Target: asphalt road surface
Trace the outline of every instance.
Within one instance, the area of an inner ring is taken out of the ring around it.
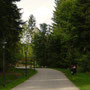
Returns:
[[[37,69],[38,71],[39,72],[28,80],[14,88],[11,90],[80,90],[68,79],[67,79],[65,75],[61,72],[56,70],[43,68],[44,69]]]

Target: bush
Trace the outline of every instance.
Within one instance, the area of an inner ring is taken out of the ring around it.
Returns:
[[[82,55],[82,58],[80,60],[80,65],[79,69],[84,72],[88,71],[89,73],[90,71],[90,52],[89,52],[86,54]]]

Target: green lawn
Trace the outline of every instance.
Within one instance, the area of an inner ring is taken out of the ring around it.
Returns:
[[[25,70],[23,69],[15,69],[14,72],[10,72],[6,74],[6,84],[5,88],[3,88],[2,83],[2,76],[0,72],[0,90],[9,90],[14,87],[23,82],[32,76],[37,73],[37,71],[29,69],[28,71],[28,75],[26,77],[25,74]]]
[[[79,90],[90,90],[90,73],[81,73],[79,72],[75,74],[77,75],[71,75],[70,71],[65,69],[56,69],[63,72],[64,72],[64,73],[75,85],[79,88],[81,89]]]

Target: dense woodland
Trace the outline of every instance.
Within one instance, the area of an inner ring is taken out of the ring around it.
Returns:
[[[77,65],[79,71],[90,71],[90,0],[55,0],[55,5],[56,3],[55,9],[53,12],[53,16],[52,21],[53,19],[53,23],[51,26],[44,23],[40,24],[40,29],[38,29],[38,32],[34,32],[36,25],[36,21],[33,15],[30,16],[29,20],[25,23],[22,22],[20,18],[21,18],[20,8],[19,10],[14,2],[19,1],[21,0],[0,0],[0,72],[2,69],[2,52],[3,54],[2,45],[2,41],[5,40],[7,41],[6,47],[5,52],[6,50],[6,67],[10,68],[14,66],[15,66],[16,63],[18,63],[21,57],[24,57],[24,51],[27,50],[28,54],[28,56],[33,56],[35,61],[36,61],[39,66],[55,67],[62,68],[68,68],[73,64]],[[24,37],[27,39],[26,40],[22,45],[22,42],[20,38],[22,38]]]
[[[34,53],[37,60],[39,64],[43,66],[54,67],[65,68],[69,68],[70,66],[70,65],[74,64],[78,66],[78,70],[83,71],[90,71],[90,0],[56,0],[55,3],[56,4],[55,9],[53,13],[53,19],[52,17],[53,22],[53,26],[48,29],[48,25],[44,24],[40,25],[41,29],[40,29],[41,31],[38,35],[37,33],[33,41],[34,46],[33,47]],[[48,34],[48,30],[52,31],[53,29],[53,32],[49,33]]]
[[[19,13],[20,9],[18,9],[15,3],[17,1],[21,1],[19,0],[0,0],[0,72],[2,69],[3,56],[3,52],[2,45],[3,47],[2,43],[4,39],[6,42],[7,42],[5,50],[5,56],[6,62],[5,62],[6,64],[5,65],[7,69],[10,67],[15,65],[17,60],[19,59],[16,59],[20,56],[18,56],[19,50],[19,44],[20,38],[20,34],[22,31],[21,25],[22,23],[21,18],[20,20],[21,14]]]

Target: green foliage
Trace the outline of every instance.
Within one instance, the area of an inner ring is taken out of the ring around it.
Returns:
[[[7,75],[6,80],[6,86],[4,88],[2,85],[2,74],[0,74],[0,83],[1,81],[0,88],[2,90],[11,90],[11,88],[13,88],[20,84],[20,83],[24,83],[23,82],[31,77],[37,73],[37,71],[33,70],[29,69],[31,70],[28,70],[28,74],[29,75],[25,76],[25,69],[15,69],[14,72],[9,72],[5,75]]]
[[[31,31],[32,30],[34,29],[36,25],[36,21],[34,16],[32,15],[30,15],[28,22],[28,27]]]
[[[76,73],[76,75],[71,75],[70,71],[66,69],[61,69],[57,68],[56,70],[62,71],[75,85],[81,90],[89,90],[90,88],[90,73]]]
[[[27,33],[26,37],[28,42],[33,41],[32,40],[32,37],[34,32],[32,31],[35,29],[36,25],[36,21],[34,16],[32,15],[30,15],[27,25],[27,28],[26,35]],[[30,41],[28,41],[28,40],[29,40]]]
[[[46,51],[47,51],[46,48],[46,41],[47,43],[46,36],[47,28],[47,24],[44,23],[40,25],[41,29],[40,30],[41,32],[35,34],[35,35],[32,42],[33,44],[33,52],[35,56],[35,58],[36,58],[38,63],[40,64],[38,65],[47,66],[47,61],[46,56],[47,58]]]
[[[8,0],[10,1],[6,0],[0,0],[0,69],[2,69],[2,52],[3,54],[2,49],[2,41],[5,40],[7,41],[6,48],[6,56],[5,54],[6,58],[6,66],[11,66],[15,64],[16,62],[17,61],[15,56],[17,52],[18,54],[19,50],[18,52],[19,49],[17,43],[19,42],[20,38],[20,34],[22,30],[20,25],[22,24],[22,21],[20,20],[21,14],[19,13],[20,9],[18,9],[15,3],[12,3],[20,0]]]
[[[51,33],[47,33],[48,29],[48,25],[47,25],[44,23],[40,25],[40,30],[41,32],[35,35],[35,37],[33,40],[33,46],[34,54],[40,65],[44,66],[53,67],[57,67],[66,68],[70,67],[71,64],[75,64],[84,71],[90,71],[90,64],[89,59],[90,59],[89,55],[90,51],[90,31],[90,13],[89,15],[90,7],[90,0],[55,0],[55,4],[56,4],[54,13],[53,14],[53,27],[52,25],[53,32]]]
[[[60,38],[61,44],[59,48],[61,50],[60,54],[61,60],[59,60],[62,65],[63,65],[63,61],[65,61],[64,63],[67,67],[68,66],[71,64],[78,64],[82,69],[82,70],[86,71],[90,71],[90,69],[89,56],[88,58],[89,54],[88,54],[90,51],[90,47],[89,43],[90,43],[89,39],[90,33],[90,18],[89,20],[90,15],[89,13],[90,7],[89,9],[90,1],[88,0],[82,0],[84,1],[78,0],[57,0],[56,2],[56,6],[55,8],[53,20],[55,22],[53,23],[54,35],[55,37]]]
[[[32,39],[34,35],[34,31],[33,30],[35,29],[36,25],[36,21],[34,16],[32,15],[31,14],[28,20],[28,22],[24,23],[22,27],[23,29],[22,28],[21,39],[21,47],[22,47],[20,51],[22,52],[20,53],[24,55],[25,53],[25,51],[27,51],[27,55],[28,57],[33,56],[32,51]]]
[[[90,52],[89,52],[87,53],[85,54],[87,55],[82,55],[82,57],[80,59],[80,63],[78,64],[80,64],[79,68],[82,67],[84,68],[81,68],[81,71],[86,72],[86,71],[90,72]]]

